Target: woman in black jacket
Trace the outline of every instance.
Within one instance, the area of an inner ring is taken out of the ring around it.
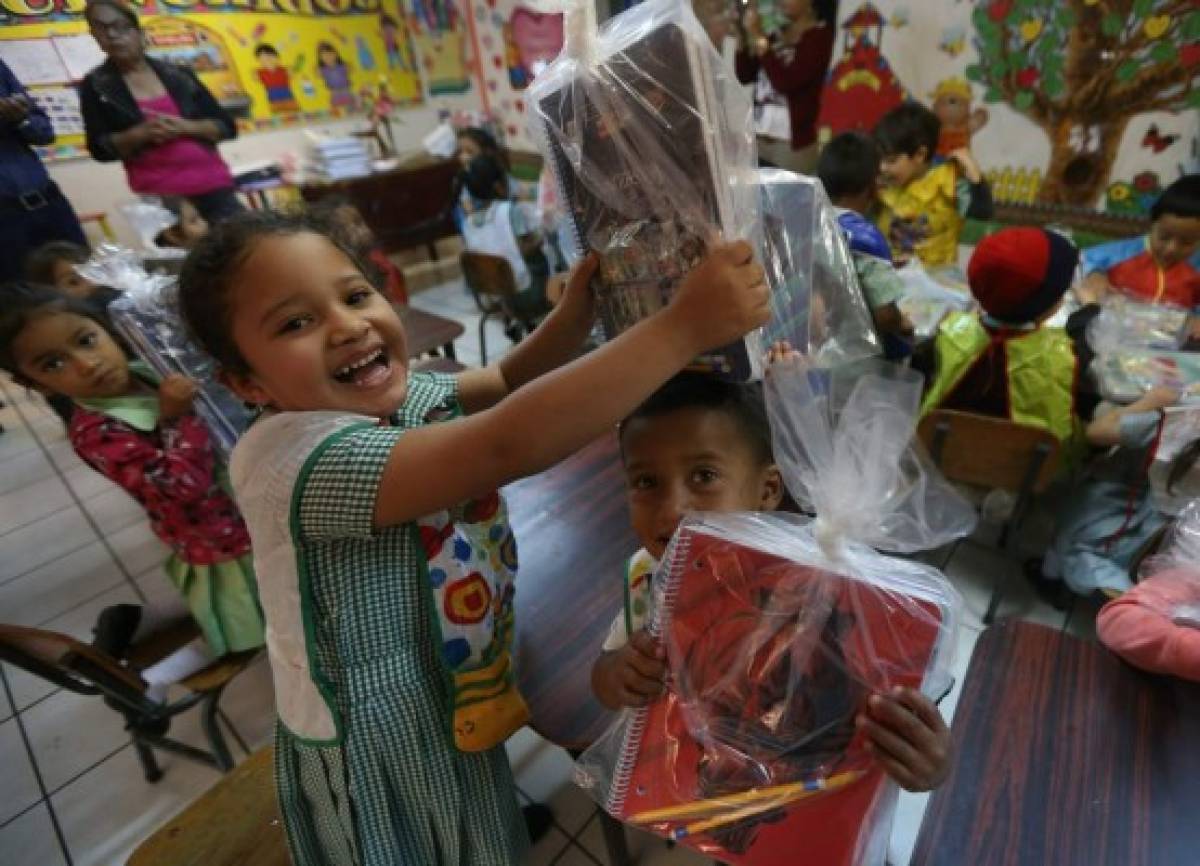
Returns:
[[[131,190],[141,194],[188,197],[210,225],[243,209],[236,196],[232,176],[215,143],[237,136],[234,122],[191,70],[146,57],[143,34],[136,14],[120,0],[88,0],[85,13],[91,32],[109,59],[87,74],[79,89],[88,150],[100,162],[122,160]]]

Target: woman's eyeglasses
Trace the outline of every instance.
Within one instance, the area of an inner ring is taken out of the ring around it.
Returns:
[[[98,36],[105,35],[109,37],[124,37],[137,28],[130,22],[122,19],[106,22],[90,22],[90,30],[94,36]]]

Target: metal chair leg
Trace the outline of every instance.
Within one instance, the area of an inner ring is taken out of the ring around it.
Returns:
[[[632,866],[632,858],[628,846],[627,836],[623,825],[605,811],[601,810],[598,816],[603,834],[609,861],[612,866]]]
[[[212,693],[204,700],[202,708],[201,719],[202,726],[218,769],[226,773],[234,767],[234,762],[220,730],[217,715],[219,698],[223,689]]]
[[[486,324],[491,315],[491,311],[483,314],[480,320],[479,325],[480,366],[487,366],[487,356],[485,330]]]
[[[163,773],[157,762],[156,757],[151,747],[134,735],[132,740],[135,751],[143,768],[144,776],[147,782],[154,783],[162,779]]]

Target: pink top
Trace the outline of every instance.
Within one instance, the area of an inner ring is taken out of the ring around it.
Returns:
[[[146,149],[124,163],[130,188],[135,192],[159,195],[198,195],[233,186],[233,179],[228,167],[215,148],[189,137],[181,137],[167,143]],[[179,110],[168,92],[152,99],[136,101],[146,119],[158,115],[180,116]]]
[[[1174,568],[1159,573],[1135,586],[1132,590],[1105,605],[1097,616],[1096,627],[1100,641],[1131,664],[1148,671],[1167,674],[1200,682],[1200,611],[1200,574],[1194,569]]]

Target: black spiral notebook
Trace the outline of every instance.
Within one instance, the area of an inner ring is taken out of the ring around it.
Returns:
[[[630,28],[623,45],[601,38],[599,61],[582,75],[549,69],[546,91],[536,98],[545,150],[551,160],[579,251],[595,250],[602,258],[594,285],[603,328],[610,339],[665,306],[682,278],[703,258],[708,240],[732,225],[728,172],[719,143],[722,107],[716,97],[709,47],[681,21],[666,17],[650,29]],[[761,350],[756,335],[696,358],[693,367],[739,380],[754,378],[761,372]]]

